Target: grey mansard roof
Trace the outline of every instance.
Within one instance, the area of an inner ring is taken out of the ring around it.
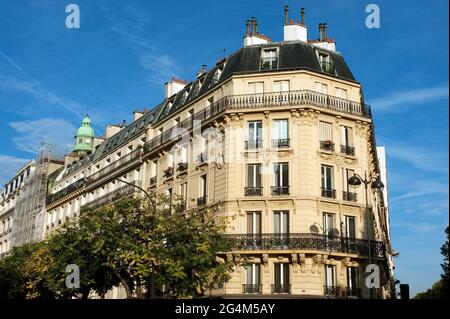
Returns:
[[[181,109],[190,102],[204,95],[228,79],[233,75],[294,70],[306,70],[323,73],[316,54],[317,50],[326,52],[330,57],[336,71],[336,75],[325,74],[356,83],[356,81],[341,54],[317,48],[302,42],[294,41],[292,42],[282,42],[248,46],[241,48],[226,58],[219,62],[211,69],[195,80],[187,84],[181,91],[170,97],[165,99],[158,105],[114,135],[99,145],[93,153],[74,163],[67,169],[66,174],[68,174],[108,153],[127,142],[144,131],[149,123],[154,125],[159,123]],[[260,70],[260,60],[262,48],[279,48],[278,69]],[[215,83],[213,79],[218,68],[223,68],[219,79]]]

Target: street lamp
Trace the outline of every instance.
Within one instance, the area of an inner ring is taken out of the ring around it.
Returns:
[[[384,184],[380,180],[371,178],[368,180],[366,170],[364,173],[364,180],[360,175],[356,174],[349,178],[348,181],[349,185],[357,187],[363,183],[365,188],[365,195],[366,217],[366,227],[368,246],[369,264],[373,263],[372,262],[371,249],[371,241],[369,229],[369,217],[368,194],[368,186],[370,183],[372,189],[382,190],[384,188]],[[373,291],[370,287],[370,298],[373,299]]]
[[[155,294],[155,276],[154,263],[152,262],[151,268],[149,296],[150,299],[153,299]],[[121,179],[116,179],[119,181],[126,184],[134,187],[138,189],[143,192],[148,199],[149,203],[151,206],[152,198],[148,192],[141,187],[133,183],[128,182]],[[152,222],[151,226],[152,232],[152,241],[156,240],[155,239],[155,213],[153,210]]]

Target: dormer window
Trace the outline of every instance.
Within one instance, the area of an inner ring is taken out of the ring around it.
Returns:
[[[322,52],[318,52],[318,55],[319,63],[323,72],[331,74],[335,74],[334,66],[331,60],[330,55]]]
[[[278,54],[277,49],[273,48],[274,49],[263,49],[261,54],[260,69],[261,70],[268,70],[277,69],[278,67]]]
[[[211,81],[210,86],[211,87],[217,83],[219,81],[222,71],[220,68],[217,68]]]
[[[185,91],[181,94],[183,95],[181,96],[179,104],[182,105],[184,104],[188,95],[188,93],[189,92]]]

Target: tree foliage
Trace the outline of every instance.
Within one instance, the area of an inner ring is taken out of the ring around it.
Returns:
[[[93,292],[102,297],[115,286],[121,285],[125,290],[128,298],[144,298],[152,291],[172,297],[183,298],[193,298],[204,295],[206,290],[228,280],[233,264],[217,255],[231,250],[230,243],[220,234],[225,230],[226,220],[218,216],[217,206],[207,206],[197,207],[186,211],[181,201],[176,200],[172,207],[168,207],[168,198],[160,194],[152,193],[149,197],[123,198],[115,203],[96,209],[84,209],[78,218],[66,223],[44,241],[15,248],[8,257],[0,261],[0,298],[56,298],[60,299],[87,298]],[[66,287],[66,267],[72,263],[80,268],[80,288],[70,288]]]

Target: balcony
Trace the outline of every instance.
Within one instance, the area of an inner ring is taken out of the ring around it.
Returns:
[[[202,196],[198,198],[197,199],[197,205],[201,206],[206,205],[207,200],[207,196]]]
[[[345,191],[342,192],[343,201],[356,202],[357,200],[357,193]]]
[[[272,186],[271,189],[271,195],[274,196],[285,196],[289,195],[289,186]]]
[[[345,237],[331,237],[322,234],[302,233],[261,233],[259,234],[225,234],[224,236],[230,240],[235,250],[247,250],[251,251],[258,250],[303,250],[322,251],[355,254],[368,256],[368,241],[365,239],[360,239]],[[383,258],[384,250],[384,243],[377,241],[371,241],[371,251],[372,257]]]
[[[284,139],[272,139],[272,148],[289,148],[290,146],[290,139],[288,138]]]
[[[345,145],[341,145],[341,153],[349,156],[355,156],[355,148],[350,146]]]
[[[49,194],[47,197],[46,204],[48,205],[72,193],[79,189],[83,188],[86,184],[84,178],[81,179],[73,183],[61,190],[53,194]]]
[[[336,198],[336,190],[332,189],[325,188],[321,188],[321,197],[328,198],[332,198],[332,199]]]
[[[339,297],[341,296],[341,292],[340,287],[334,286],[332,286],[324,285],[324,295],[327,296]]]
[[[110,176],[114,173],[119,172],[124,168],[132,166],[134,164],[138,163],[141,158],[142,152],[142,148],[139,148],[125,155],[121,158],[113,162],[112,163],[87,177],[87,184],[91,184],[106,176]]]
[[[324,140],[326,141],[320,141],[320,149],[324,151],[330,152],[334,152],[335,150],[335,146],[333,142],[329,140]]]
[[[118,200],[131,195],[138,190],[134,186],[126,184],[107,194],[97,198],[94,200],[89,202],[81,207],[81,209],[96,209],[106,205],[111,204]],[[137,186],[141,186],[140,181],[134,181],[133,184]]]
[[[328,73],[334,75],[335,75],[335,71],[334,64],[332,62],[326,61],[321,61],[320,64],[321,68],[324,73]]]
[[[246,294],[261,294],[262,292],[262,284],[243,284],[243,293]]]
[[[201,122],[205,122],[226,111],[235,111],[245,109],[252,109],[282,106],[283,107],[296,106],[312,106],[320,108],[368,118],[371,118],[371,110],[370,106],[365,104],[309,90],[293,90],[282,92],[271,92],[251,94],[233,95],[225,96],[187,119],[160,134],[144,144],[144,154],[152,153],[161,148],[180,139],[183,134],[187,134],[193,127],[194,119]]]
[[[290,284],[282,284],[276,283],[278,284],[272,284],[271,287],[271,292],[274,294],[290,294],[290,290],[291,286]]]
[[[245,143],[245,149],[258,149],[263,148],[263,140],[259,139],[255,140],[247,141]]]
[[[245,196],[262,196],[263,194],[263,187],[246,187],[245,186],[244,191]]]
[[[260,66],[260,70],[268,70],[277,69],[278,67],[278,58],[276,57],[268,57],[266,58],[261,58]]]

